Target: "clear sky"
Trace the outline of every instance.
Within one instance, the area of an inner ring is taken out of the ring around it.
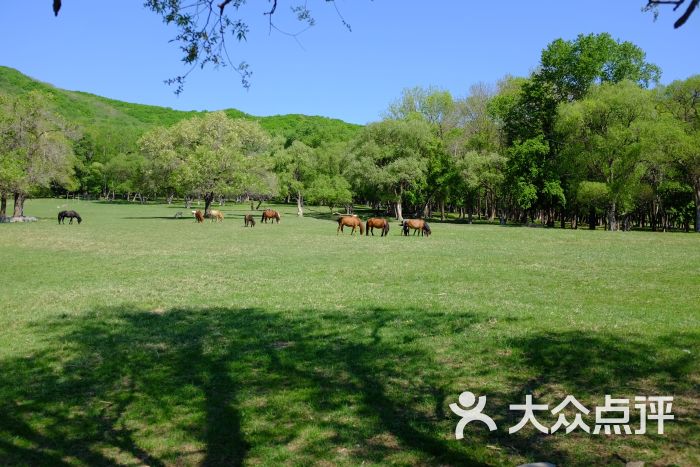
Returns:
[[[65,0],[59,17],[54,17],[50,0],[4,1],[0,13],[0,65],[11,66],[32,77],[66,89],[84,91],[120,100],[190,110],[215,110],[232,107],[257,116],[292,113],[327,116],[361,124],[380,119],[383,111],[407,87],[433,85],[450,91],[456,97],[466,96],[471,85],[478,82],[494,83],[507,74],[525,76],[537,66],[542,49],[556,38],[573,39],[579,34],[609,32],[614,38],[633,42],[647,52],[647,59],[663,68],[663,84],[699,73],[697,46],[700,42],[700,12],[696,12],[681,30],[673,30],[673,21],[681,14],[666,6],[655,23],[651,14],[640,12],[647,0],[504,0],[497,2],[474,0],[401,1],[397,0],[336,0],[339,9],[353,31],[346,30],[331,4],[321,0],[307,0],[318,24],[295,39],[270,30],[261,12],[270,3],[253,0],[242,10],[251,28],[247,43],[228,42],[233,61],[247,60],[253,72],[251,89],[242,89],[238,75],[229,68],[197,70],[190,75],[183,94],[177,97],[162,80],[185,72],[177,45],[168,42],[175,34],[158,16],[142,7],[142,0]],[[289,6],[300,2],[279,0],[277,21],[292,32],[301,27],[290,20]]]

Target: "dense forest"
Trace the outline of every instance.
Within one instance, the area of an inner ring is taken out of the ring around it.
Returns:
[[[570,40],[556,39],[542,51],[540,62],[528,78],[507,76],[495,84],[479,83],[465,88],[464,98],[437,88],[406,88],[387,109],[382,120],[362,127],[327,118],[298,115],[255,117],[233,109],[217,112],[188,112],[116,101],[80,92],[64,91],[31,79],[14,70],[0,67],[0,188],[2,199],[0,216],[5,216],[7,199],[15,198],[14,215],[22,215],[23,200],[28,196],[57,195],[137,201],[204,198],[207,211],[213,202],[226,200],[293,202],[302,216],[306,203],[350,210],[360,203],[383,215],[505,222],[571,227],[700,231],[700,74],[662,86],[660,67],[646,61],[645,53],[634,44],[614,40],[609,34],[590,34]]]

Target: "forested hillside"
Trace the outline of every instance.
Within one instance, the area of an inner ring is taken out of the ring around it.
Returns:
[[[68,122],[78,127],[85,143],[91,147],[97,160],[105,162],[118,153],[135,152],[137,139],[148,130],[158,126],[170,126],[180,121],[206,112],[176,110],[169,108],[124,102],[87,93],[60,89],[27,76],[12,68],[0,66],[0,92],[11,96],[34,90],[41,91],[52,96],[51,108]],[[266,117],[256,117],[235,109],[226,109],[225,113],[230,117],[257,120],[261,126],[273,135],[278,135],[284,138],[288,145],[296,139],[316,148],[323,142],[347,141],[352,138],[360,127],[340,120],[317,116],[293,115],[281,115]]]

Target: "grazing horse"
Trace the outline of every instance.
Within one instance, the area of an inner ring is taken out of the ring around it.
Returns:
[[[428,223],[421,219],[407,219],[402,222],[403,231],[403,235],[408,236],[409,232],[409,228],[414,230],[414,235],[419,232],[421,236],[430,236],[431,230]]]
[[[250,224],[250,227],[254,227],[255,225],[256,224],[252,214],[248,214],[244,216],[244,219],[245,227],[248,227]]]
[[[72,224],[73,220],[73,219],[77,219],[78,224],[80,224],[82,220],[81,216],[75,211],[71,210],[65,210],[58,213],[58,223],[60,224],[64,223],[66,217],[70,219],[69,224]]]
[[[280,220],[280,216],[279,212],[276,211],[271,209],[267,209],[262,212],[261,222],[267,223],[268,220],[276,220],[279,225]]]
[[[210,217],[213,223],[215,221],[222,222],[224,218],[224,214],[221,211],[217,210],[210,210]]]
[[[337,233],[343,232],[343,227],[345,226],[352,227],[351,235],[355,233],[355,229],[359,227],[360,235],[364,234],[363,224],[360,218],[355,216],[342,216],[337,220],[338,224]]]
[[[203,223],[204,221],[204,217],[203,213],[199,210],[195,210],[197,211],[192,211],[192,212],[194,215],[197,223]]]
[[[386,219],[382,218],[369,218],[366,223],[366,236],[370,236],[370,230],[373,236],[373,229],[377,228],[381,229],[381,237],[388,235],[389,229],[389,223]]]

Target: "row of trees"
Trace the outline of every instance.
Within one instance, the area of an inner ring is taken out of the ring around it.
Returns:
[[[45,104],[45,96],[38,92],[29,92],[19,98],[11,98],[0,95],[0,217],[6,217],[8,195],[14,196],[14,217],[23,216],[24,204],[27,195],[38,189],[59,185],[69,189],[76,187],[73,175],[74,159],[71,141],[75,135],[74,131],[60,118],[48,110]]]
[[[406,89],[398,100],[389,106],[383,120],[366,126],[350,142],[272,136],[256,122],[231,118],[221,112],[199,115],[167,127],[158,127],[141,136],[135,151],[99,161],[90,158],[89,144],[41,105],[45,96],[35,93],[1,101],[0,124],[3,152],[0,179],[3,207],[10,193],[16,198],[16,216],[26,194],[49,190],[74,190],[108,198],[120,194],[129,199],[161,197],[204,198],[206,213],[216,198],[233,198],[262,201],[274,198],[296,203],[301,216],[306,202],[334,207],[365,203],[382,213],[400,218],[407,214],[446,218],[450,213],[471,222],[474,217],[577,227],[581,222],[614,230],[636,226],[654,229],[700,227],[700,75],[659,87],[660,69],[646,61],[644,52],[632,43],[615,41],[607,33],[554,41],[543,51],[538,69],[527,78],[506,77],[494,86],[474,85],[466,97],[456,99],[448,91],[432,88]]]
[[[406,89],[401,98],[390,107],[384,121],[370,125],[352,145],[348,174],[358,196],[372,202],[393,201],[395,214],[401,217],[401,202],[408,202],[413,212],[428,214],[436,206],[444,219],[445,207],[469,218],[472,213],[516,221],[577,226],[583,220],[592,228],[601,223],[612,231],[634,225],[665,229],[673,227],[700,229],[700,75],[649,90],[660,78],[660,68],[645,61],[645,53],[632,43],[615,41],[607,34],[580,36],[572,41],[556,40],[543,51],[539,67],[529,78],[505,78],[494,90],[482,85],[473,87],[465,99],[455,99],[447,92],[434,89]]]

